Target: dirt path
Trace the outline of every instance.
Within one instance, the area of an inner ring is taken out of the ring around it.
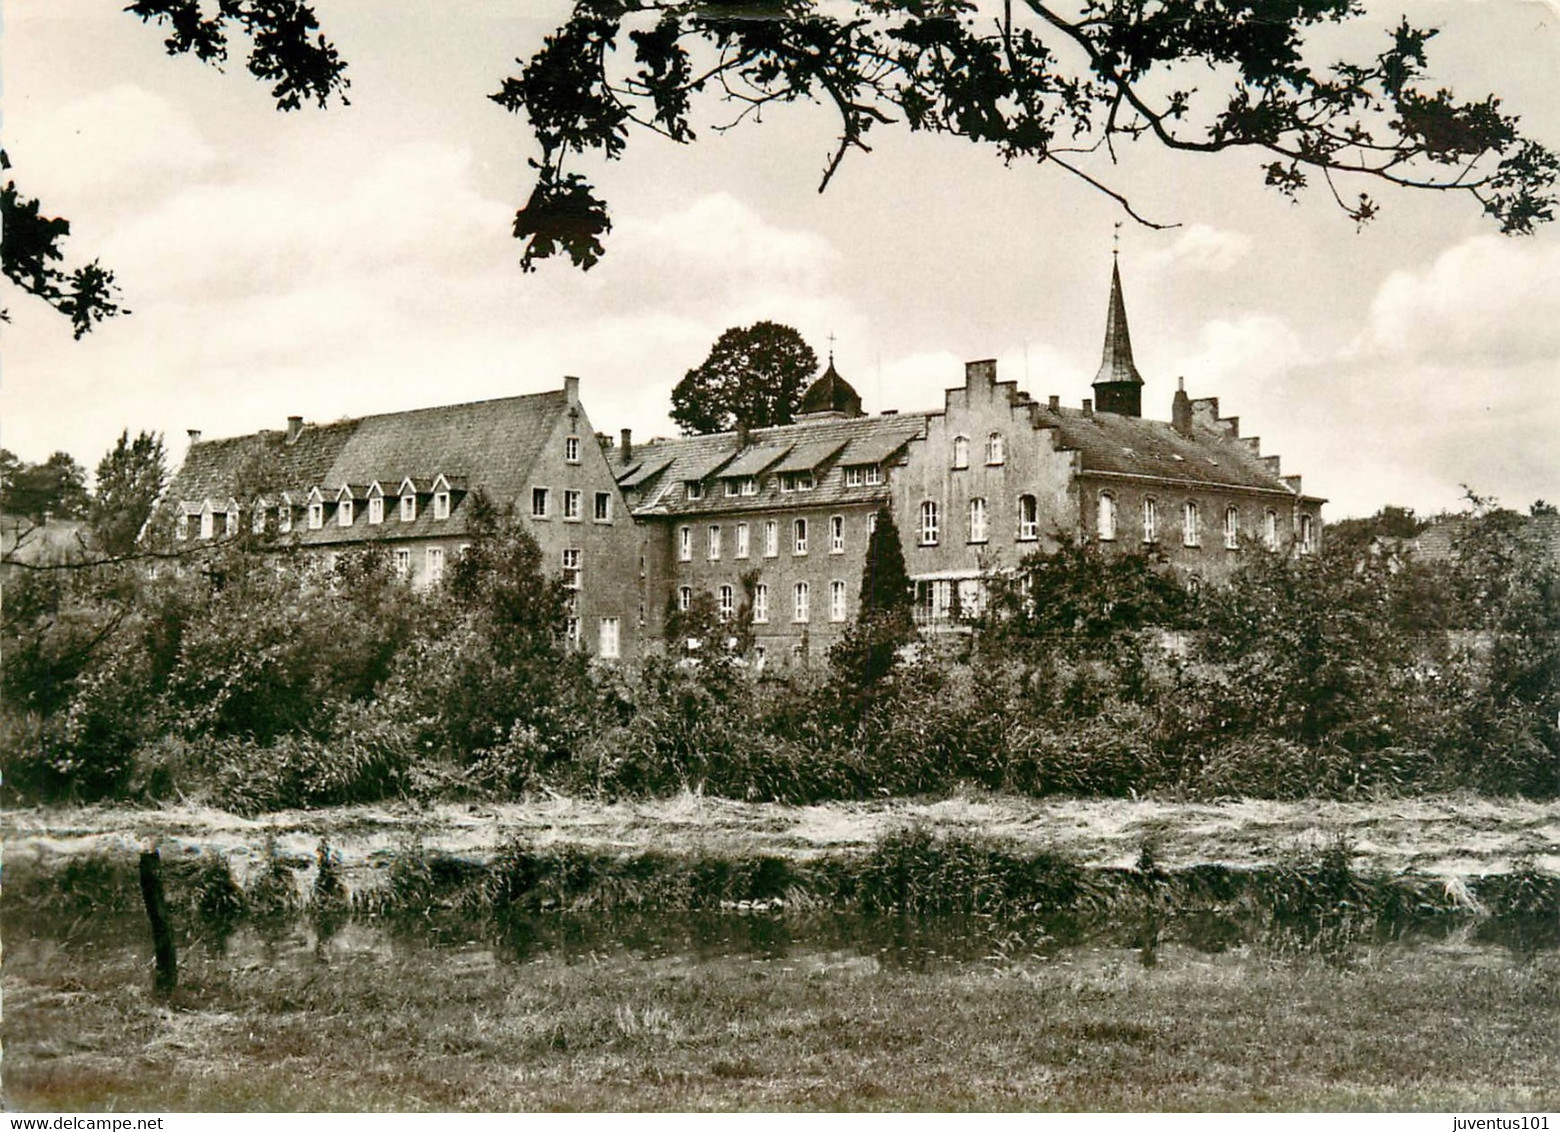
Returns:
[[[321,835],[341,854],[349,884],[362,884],[416,837],[425,847],[480,859],[510,840],[629,853],[652,849],[716,856],[769,854],[797,858],[864,848],[891,831],[917,826],[939,833],[978,834],[1037,848],[1057,849],[1092,865],[1131,865],[1145,839],[1153,839],[1159,859],[1171,867],[1211,862],[1252,867],[1343,841],[1353,849],[1357,868],[1383,872],[1407,870],[1448,877],[1503,872],[1519,857],[1533,858],[1540,869],[1560,873],[1560,803],[1454,797],[1364,803],[1247,801],[1201,804],[1143,800],[1038,800],[973,794],[944,800],[783,806],[683,795],[672,799],[612,804],[569,798],[492,805],[372,806],[281,812],[253,820],[201,807],[31,809],[0,812],[5,864],[56,864],[62,855],[117,848],[127,850],[158,839],[166,852],[218,851],[228,856],[241,881],[258,862],[271,835],[283,854],[307,860]]]

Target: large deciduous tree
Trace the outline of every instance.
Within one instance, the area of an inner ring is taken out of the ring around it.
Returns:
[[[794,327],[761,320],[751,326],[730,328],[721,335],[702,364],[688,372],[673,389],[671,418],[689,435],[728,431],[739,424],[755,428],[792,423],[803,392],[818,368],[817,356]]]
[[[143,431],[132,441],[125,429],[113,448],[101,460],[96,471],[95,492],[89,514],[90,522],[100,550],[112,556],[127,555],[134,549],[137,538],[167,481],[168,472],[162,434]]]
[[[90,498],[87,490],[85,469],[68,453],[57,451],[41,464],[31,465],[18,461],[9,453],[5,453],[9,469],[4,484],[0,507],[6,514],[41,521],[47,516],[66,519],[82,518],[87,514]]]
[[[542,151],[534,191],[515,219],[514,235],[525,242],[522,267],[561,252],[586,269],[599,260],[610,224],[608,205],[571,164],[588,153],[619,159],[636,129],[687,144],[695,139],[694,106],[701,98],[725,102],[731,113],[716,129],[757,121],[774,104],[813,102],[833,109],[839,132],[818,188],[825,189],[849,151],[867,152],[874,129],[896,127],[951,134],[988,146],[1005,162],[1031,161],[1063,171],[1114,197],[1130,215],[1151,224],[1108,182],[1123,143],[1146,139],[1185,153],[1250,152],[1267,185],[1291,198],[1318,179],[1351,219],[1364,223],[1378,207],[1351,179],[1470,195],[1507,233],[1525,233],[1553,216],[1557,155],[1523,136],[1494,96],[1463,102],[1431,75],[1426,46],[1436,32],[1402,23],[1384,34],[1374,57],[1322,64],[1306,46],[1307,31],[1359,18],[1360,0],[1083,0],[1065,5],[1045,0],[1002,0],[1000,7],[963,0],[844,0],[826,5],[804,0],[576,0],[569,20],[491,97],[528,118]]]

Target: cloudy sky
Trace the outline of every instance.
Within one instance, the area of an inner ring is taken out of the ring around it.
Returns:
[[[1115,205],[1063,174],[1034,166],[1008,168],[973,144],[884,131],[872,155],[851,157],[824,196],[815,190],[833,136],[828,118],[805,107],[774,114],[762,128],[704,134],[692,149],[636,136],[624,161],[593,169],[615,213],[606,259],[588,274],[553,261],[524,276],[508,224],[530,189],[525,160],[536,152],[524,123],[485,98],[567,10],[544,0],[430,4],[380,0],[315,0],[324,27],[349,63],[351,106],[282,114],[239,64],[226,73],[162,54],[161,36],[103,0],[3,0],[3,134],[19,186],[73,223],[68,262],[96,257],[116,271],[132,313],[74,343],[65,319],[13,290],[3,298],[14,321],[0,333],[0,442],[29,461],[65,448],[90,468],[124,428],[162,430],[176,459],[189,428],[213,437],[279,427],[295,412],[313,421],[555,388],[575,373],[597,429],[667,435],[670,388],[725,328],[767,317],[797,326],[822,356],[833,333],[838,364],[872,410],[936,408],[968,359],[991,357],[1035,396],[1088,397],[1103,330]],[[1212,395],[1340,517],[1399,502],[1429,512],[1458,505],[1463,482],[1512,506],[1560,497],[1560,229],[1519,241],[1498,236],[1470,199],[1372,189],[1385,213],[1361,233],[1318,191],[1293,206],[1263,187],[1255,156],[1178,157],[1130,146],[1110,175],[1143,212],[1178,229],[1123,228],[1120,263],[1147,414],[1166,418],[1178,375],[1194,397]],[[1326,46],[1368,57],[1400,15],[1444,30],[1431,47],[1435,79],[1467,98],[1495,91],[1535,138],[1560,149],[1560,8],[1533,0],[1423,0],[1380,7]]]

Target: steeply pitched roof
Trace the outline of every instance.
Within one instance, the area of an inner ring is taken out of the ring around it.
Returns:
[[[641,468],[619,482],[628,487],[630,479],[643,491],[635,512],[682,514],[773,509],[781,499],[778,476],[770,475],[761,480],[757,496],[726,497],[720,490],[707,491],[703,499],[689,502],[680,487],[697,469],[730,459],[737,452],[735,432],[657,441],[636,447],[634,458]],[[802,464],[809,468],[830,467],[835,454],[844,454],[833,463],[878,462],[899,451],[912,437],[924,434],[926,414],[901,414],[883,417],[826,418],[752,431],[751,446],[736,458],[745,462],[747,453],[759,449],[807,449],[809,454]],[[812,491],[784,495],[787,506],[825,506],[840,502],[875,502],[887,497],[887,484],[846,488],[840,476],[825,476]],[[869,452],[883,452],[880,458],[852,461],[851,452],[858,442]],[[658,475],[644,476],[643,468],[665,463]],[[819,462],[812,462],[812,451],[824,451]]]
[[[851,417],[861,416],[861,397],[850,384],[837,373],[831,353],[827,370],[804,391],[798,410],[799,415],[819,413],[842,413]]]
[[[1143,384],[1143,380],[1135,367],[1120,281],[1119,266],[1113,263],[1112,279],[1101,365],[1093,381],[1094,385],[1113,383]]]
[[[453,484],[483,486],[498,499],[520,497],[528,486],[527,477],[541,449],[569,404],[562,390],[536,394],[371,416],[323,425],[304,425],[291,445],[283,432],[264,431],[246,436],[193,443],[165,498],[175,503],[211,498],[225,500],[236,491],[243,499],[292,491],[296,500],[318,485],[331,500],[344,485],[360,497],[372,481],[398,486],[408,476],[424,491],[443,473]],[[349,541],[389,535],[456,534],[465,528],[458,514],[434,527],[430,509],[420,509],[415,523],[388,522],[373,527],[360,520],[348,529],[327,524],[327,531],[302,533],[308,541]]]
[[[1041,426],[1056,429],[1058,447],[1075,450],[1080,454],[1082,471],[1156,477],[1209,485],[1281,492],[1294,496],[1294,491],[1251,445],[1197,422],[1189,435],[1184,435],[1167,422],[1104,412],[1087,413],[1066,407],[1054,410],[1036,405],[1032,411]]]

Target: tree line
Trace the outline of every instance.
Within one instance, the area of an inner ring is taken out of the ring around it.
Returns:
[[[475,495],[472,546],[436,588],[414,592],[395,574],[387,547],[369,546],[326,560],[293,548],[262,547],[247,534],[175,559],[109,560],[81,569],[24,572],[8,580],[0,655],[0,759],[10,800],[188,798],[247,812],[388,798],[512,797],[541,790],[625,798],[693,790],[742,799],[797,802],[977,788],[1030,794],[1357,797],[1464,790],[1551,798],[1560,792],[1560,566],[1538,519],[1480,501],[1456,521],[1455,554],[1426,562],[1384,537],[1302,558],[1253,552],[1228,582],[1195,587],[1151,556],[1103,554],[1093,543],[1064,543],[991,582],[990,601],[940,634],[919,634],[892,512],[881,512],[860,585],[859,616],[836,647],[782,678],[756,664],[748,602],[727,622],[708,601],[679,613],[669,652],[624,665],[594,663],[568,644],[567,595],[521,522]]]

